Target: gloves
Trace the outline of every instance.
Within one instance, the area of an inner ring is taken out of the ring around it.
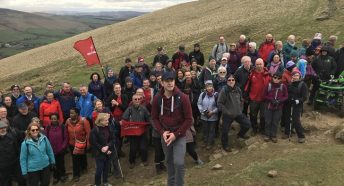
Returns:
[[[56,169],[56,165],[55,164],[51,164],[50,166],[50,170],[53,171],[57,170]]]
[[[296,105],[297,105],[301,102],[299,100],[294,100]]]

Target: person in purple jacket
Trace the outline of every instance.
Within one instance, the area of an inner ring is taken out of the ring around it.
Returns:
[[[54,171],[53,176],[54,178],[53,183],[54,185],[58,183],[59,181],[64,182],[67,180],[64,158],[66,147],[67,149],[68,141],[68,133],[63,123],[59,123],[59,117],[58,113],[52,113],[50,116],[51,124],[47,126],[45,130],[47,138],[48,138],[51,144],[54,153],[56,164],[56,168]]]
[[[266,102],[266,106],[264,116],[265,114],[265,134],[264,141],[268,142],[270,139],[273,143],[277,143],[276,133],[277,133],[278,124],[281,118],[282,114],[283,102],[287,100],[288,98],[288,91],[286,85],[284,85],[281,81],[282,74],[280,73],[275,73],[271,81],[267,86],[265,89],[263,97]]]

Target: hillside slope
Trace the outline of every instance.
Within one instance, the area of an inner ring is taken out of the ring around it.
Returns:
[[[312,38],[315,32],[322,32],[325,38],[334,33],[342,39],[344,26],[343,2],[337,2],[338,10],[335,16],[328,20],[320,22],[315,20],[317,14],[323,10],[326,5],[326,1],[316,0],[300,0],[277,1],[259,0],[255,1],[243,0],[201,0],[199,1],[182,4],[148,14],[117,24],[104,27],[69,38],[59,42],[25,52],[12,57],[1,60],[0,77],[0,86],[5,89],[12,83],[15,76],[17,82],[36,84],[42,84],[48,80],[59,82],[67,79],[75,83],[86,82],[88,77],[83,77],[97,68],[84,68],[84,61],[76,51],[72,48],[75,41],[93,36],[100,58],[104,64],[118,67],[123,64],[124,57],[128,56],[135,58],[139,55],[144,55],[149,63],[155,53],[155,48],[161,45],[167,48],[169,56],[173,53],[179,43],[184,42],[189,52],[194,42],[200,42],[202,49],[208,57],[212,45],[217,41],[218,35],[222,34],[226,36],[228,42],[236,41],[240,34],[245,34],[253,40],[259,43],[263,40],[266,33],[271,33],[278,39],[285,41],[288,34],[295,34],[299,41],[303,38]],[[47,73],[50,76],[42,76]]]

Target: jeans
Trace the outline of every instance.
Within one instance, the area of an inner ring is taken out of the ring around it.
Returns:
[[[207,145],[212,145],[214,144],[215,132],[215,126],[217,122],[218,121],[206,121],[202,120],[203,129],[203,133],[204,141]]]
[[[48,166],[41,170],[32,172],[28,172],[27,185],[30,186],[39,186],[37,185],[44,186],[49,186],[50,180],[50,167]]]
[[[110,166],[110,158],[109,156],[103,157],[104,156],[100,157],[96,157],[95,160],[96,164],[95,181],[95,185],[100,185],[101,183],[101,179],[103,179],[103,184],[106,183],[108,183],[108,174]]]
[[[278,123],[280,120],[282,115],[282,111],[281,109],[275,110],[271,110],[266,108],[265,113],[265,134],[266,136],[271,138],[275,138],[277,133]]]
[[[146,135],[144,134],[140,136],[130,136],[129,138],[130,146],[129,159],[129,163],[135,163],[136,155],[138,150],[140,150],[140,154],[142,162],[146,162],[147,160],[148,153],[147,150],[147,142]]]
[[[161,141],[165,156],[167,168],[168,177],[167,184],[169,186],[180,186],[184,185],[184,178],[185,172],[184,161],[186,150],[186,138],[184,137],[179,137],[173,142],[172,142],[168,147],[163,138],[162,137]]]
[[[231,118],[225,115],[223,115],[223,124],[221,140],[223,148],[227,148],[229,146],[228,137],[228,133],[230,128],[233,121],[237,121],[240,125],[240,130],[238,134],[236,134],[240,137],[244,137],[245,133],[248,131],[251,126],[250,120],[243,114],[240,115],[235,117],[236,118]]]
[[[265,110],[264,102],[261,102],[251,101],[249,106],[250,108],[250,118],[253,130],[255,133],[258,132],[258,128],[260,132],[263,132],[265,128],[264,110]],[[260,126],[258,126],[258,120],[257,122],[258,114],[260,115]]]

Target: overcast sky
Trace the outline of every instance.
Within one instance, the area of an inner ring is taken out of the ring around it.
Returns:
[[[156,10],[181,3],[189,2],[194,0],[0,0],[0,7],[3,8],[13,9],[21,11],[32,12],[37,12],[68,11],[96,12],[99,11],[116,11],[120,10],[145,11],[152,11]]]

